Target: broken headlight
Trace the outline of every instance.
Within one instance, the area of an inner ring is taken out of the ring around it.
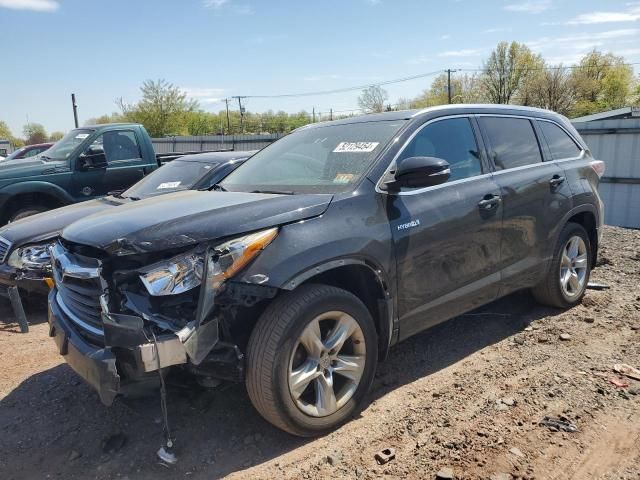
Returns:
[[[150,294],[154,296],[174,295],[185,292],[200,285],[204,272],[204,259],[203,254],[192,251],[145,268],[140,278]],[[245,266],[263,249],[274,239],[278,232],[278,228],[272,228],[230,240],[215,247],[213,260],[210,264],[207,276],[211,286],[214,290],[220,287],[224,281],[233,276]]]
[[[7,263],[14,268],[22,270],[32,270],[41,271],[47,273],[51,272],[49,248],[51,243],[45,243],[41,244],[37,244],[20,247],[14,250],[9,257]]]

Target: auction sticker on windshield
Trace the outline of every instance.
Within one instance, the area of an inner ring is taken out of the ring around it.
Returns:
[[[85,139],[90,135],[87,133],[80,133],[75,136],[76,139]]]
[[[170,189],[177,188],[181,183],[181,181],[176,181],[174,182],[165,182],[160,184],[155,188],[158,189]]]
[[[365,153],[372,152],[379,144],[379,142],[340,142],[333,151],[335,153]]]

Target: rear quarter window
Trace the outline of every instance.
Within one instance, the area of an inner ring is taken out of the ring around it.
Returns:
[[[479,122],[489,141],[491,156],[497,169],[500,170],[529,165],[542,162],[542,157],[538,141],[531,122],[529,119],[510,117],[479,117]]]
[[[581,154],[582,150],[566,132],[556,124],[546,121],[539,121],[538,123],[548,144],[551,154],[554,160],[578,157]]]

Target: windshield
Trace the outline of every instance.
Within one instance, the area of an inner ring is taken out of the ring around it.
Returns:
[[[57,160],[64,160],[68,159],[72,152],[93,133],[93,130],[87,129],[75,129],[66,134],[63,138],[53,145],[43,156],[43,158]]]
[[[182,161],[178,159],[172,161],[145,177],[122,194],[123,197],[141,198],[181,190],[185,190],[190,188],[198,181],[217,167],[217,163],[213,165],[194,161]]]
[[[7,160],[12,160],[16,158],[18,156],[25,150],[26,150],[26,147],[21,147],[13,152],[4,159]]]
[[[273,193],[337,193],[350,190],[367,171],[375,157],[394,136],[406,121],[394,121],[361,122],[350,124],[343,124],[304,129],[294,132],[255,154],[251,159],[227,176],[221,184],[227,191],[261,191]]]

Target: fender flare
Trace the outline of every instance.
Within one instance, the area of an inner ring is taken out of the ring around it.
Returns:
[[[0,195],[2,198],[1,208],[3,208],[12,197],[23,194],[43,194],[52,196],[64,204],[74,203],[75,201],[66,190],[55,184],[41,181],[28,181],[24,182],[19,182],[8,185],[0,190]]]
[[[555,231],[553,234],[553,240],[550,247],[551,249],[548,255],[546,268],[548,268],[551,262],[551,257],[558,241],[562,229],[568,222],[570,218],[578,214],[587,212],[593,214],[596,220],[596,229],[598,226],[600,219],[598,211],[594,205],[589,203],[584,203],[573,207],[567,212],[558,223]]]
[[[382,290],[384,295],[384,299],[379,299],[379,308],[382,313],[379,324],[380,328],[379,335],[379,359],[382,360],[387,356],[390,346],[394,343],[398,333],[397,319],[395,313],[393,297],[391,290],[391,284],[386,277],[384,270],[372,260],[370,261],[360,258],[352,258],[348,257],[331,260],[305,269],[288,280],[278,288],[290,291],[314,276],[341,267],[352,265],[362,266],[368,269],[374,276]]]

